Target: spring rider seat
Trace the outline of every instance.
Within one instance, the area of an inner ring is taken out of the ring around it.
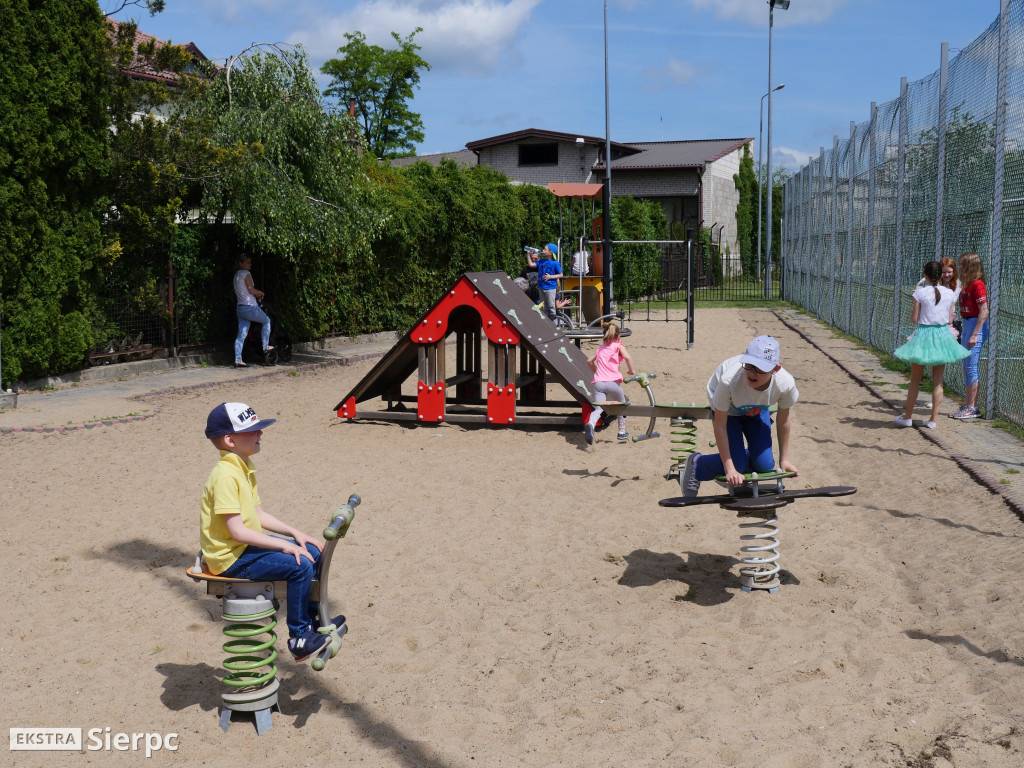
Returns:
[[[233,712],[253,712],[258,736],[272,726],[271,712],[275,708],[281,712],[278,700],[276,633],[277,594],[286,595],[287,582],[250,580],[219,576],[210,573],[200,554],[186,573],[193,581],[206,583],[207,593],[222,598],[222,618],[229,623],[222,632],[229,638],[221,648],[227,655],[222,666],[228,670],[222,682],[232,690],[221,694],[220,728],[227,733]],[[315,671],[323,671],[327,661],[337,655],[348,628],[345,622],[339,628],[332,624],[328,596],[329,573],[335,546],[346,534],[354,516],[354,510],[361,500],[358,495],[352,495],[346,504],[337,509],[322,535],[326,541],[310,591],[309,600],[318,602],[320,633],[329,634],[331,639],[313,659],[311,665]]]

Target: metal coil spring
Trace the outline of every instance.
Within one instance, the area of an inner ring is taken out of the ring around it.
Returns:
[[[263,613],[245,617],[224,615],[224,618],[232,621],[240,619],[246,620],[228,624],[223,631],[231,639],[221,647],[224,652],[230,654],[223,662],[223,667],[230,671],[223,679],[224,684],[236,688],[260,688],[270,683],[275,678],[277,673],[275,644],[277,639],[275,609],[272,608]],[[261,624],[253,622],[268,617],[271,621]],[[261,635],[267,635],[266,640],[255,639]],[[256,672],[267,667],[264,673]]]
[[[675,474],[681,471],[687,459],[696,449],[697,431],[696,422],[691,419],[676,416],[670,418],[670,428],[671,432],[670,447],[672,463],[669,471],[670,475]]]
[[[757,542],[741,547],[742,553],[759,553],[755,556],[742,557],[740,571],[742,589],[746,591],[753,589],[765,589],[772,591],[778,590],[779,582],[777,575],[780,570],[778,549],[779,543],[778,529],[775,524],[779,521],[777,515],[766,519],[759,519],[739,524],[741,528],[762,528],[761,532],[741,535],[741,541]]]

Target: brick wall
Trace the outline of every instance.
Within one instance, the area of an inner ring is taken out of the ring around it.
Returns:
[[[583,144],[582,149],[572,142],[558,142],[558,165],[519,166],[519,144],[549,144],[553,142],[540,140],[527,140],[522,142],[488,147],[479,150],[479,164],[489,166],[506,174],[510,180],[539,185],[545,185],[550,182],[588,182],[592,183],[602,181],[591,173],[591,169],[597,159],[598,147],[591,144]]]

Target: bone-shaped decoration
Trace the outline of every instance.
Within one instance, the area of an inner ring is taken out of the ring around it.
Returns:
[[[515,319],[518,325],[522,326],[523,322],[519,319],[516,310],[512,309],[508,311],[508,315]]]
[[[503,287],[499,278],[495,278],[492,283],[497,286],[502,292],[505,295],[507,295],[507,291]]]
[[[576,384],[581,389],[587,394],[588,398],[592,399],[592,395],[590,391],[586,386],[585,382],[582,380],[578,380]]]
[[[539,316],[546,319],[547,315],[542,311],[542,305],[538,304],[534,304],[532,308]]]
[[[569,354],[566,348],[563,345],[558,351],[565,356],[567,360],[571,363],[573,362],[572,358]]]

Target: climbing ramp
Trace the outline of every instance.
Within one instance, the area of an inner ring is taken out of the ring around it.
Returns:
[[[504,272],[497,271],[464,273],[394,347],[378,363],[335,408],[339,418],[402,421],[537,425],[579,425],[592,412],[592,373],[587,364],[587,357]],[[454,345],[454,371],[448,371],[447,346]],[[558,392],[560,399],[549,397],[549,385],[560,385],[564,392]]]

